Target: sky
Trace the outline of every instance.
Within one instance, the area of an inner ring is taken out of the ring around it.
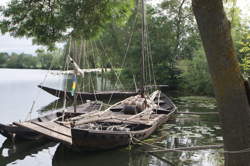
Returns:
[[[42,46],[33,45],[32,42],[32,40],[28,38],[14,38],[7,34],[4,35],[0,34],[0,52],[4,52],[13,53],[11,52],[20,53],[25,53],[35,55],[35,51]],[[250,13],[248,12],[250,8],[250,2],[247,2],[250,0],[237,0],[237,5],[241,8],[242,12],[242,14],[247,16],[250,17]],[[5,5],[11,0],[0,0],[0,5]],[[160,0],[155,0],[158,1]],[[150,0],[152,1],[154,0]]]
[[[25,53],[35,55],[35,51],[41,46],[34,45],[32,44],[32,40],[27,38],[14,38],[12,37],[8,34],[2,35],[0,32],[0,52],[4,52],[13,53],[11,52],[20,53]],[[0,0],[0,5],[5,5],[11,0]]]

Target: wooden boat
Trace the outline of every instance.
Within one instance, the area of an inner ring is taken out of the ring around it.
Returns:
[[[131,144],[134,139],[142,140],[148,137],[156,130],[158,126],[167,121],[175,112],[176,108],[169,98],[161,94],[159,102],[155,97],[155,104],[163,106],[161,107],[150,107],[141,112],[131,116],[130,114],[134,105],[128,105],[120,104],[123,108],[117,112],[112,112],[119,110],[116,108],[111,108],[107,120],[97,120],[92,123],[92,122],[79,125],[71,129],[72,145],[74,147],[92,151],[98,150],[102,150],[113,149],[118,147],[125,146]],[[105,119],[104,115],[101,119]],[[80,121],[79,124],[84,123]],[[145,114],[142,113],[145,112]]]
[[[62,111],[58,111],[35,119],[32,119],[26,122],[34,123],[39,122],[50,122],[57,123],[63,120],[65,120],[84,114],[92,111],[99,110],[101,106],[101,103],[93,102],[90,102],[80,105],[77,106],[77,112],[74,112],[74,108],[72,107],[68,107],[64,113]],[[0,124],[0,134],[1,134],[7,138],[12,139],[16,139],[35,140],[39,140],[43,138],[44,138],[44,136],[25,128],[15,125],[15,121],[14,123],[6,125],[4,124]]]
[[[32,122],[16,123],[16,125],[23,127],[55,140],[61,142],[74,149],[88,151],[92,151],[112,149],[131,144],[134,138],[142,140],[148,137],[156,130],[158,126],[167,121],[170,117],[174,115],[176,108],[170,99],[159,91],[155,91],[149,98],[142,98],[141,95],[133,96],[115,104],[111,107],[102,112],[92,112],[72,118],[71,120],[56,124],[44,122],[30,123]]]
[[[110,98],[116,100],[121,100],[138,94],[138,92],[132,92],[114,91],[105,91],[101,92],[97,92],[93,93],[85,92],[77,92],[75,93],[76,97],[76,100],[82,101],[89,100],[98,100],[100,101],[109,100]],[[41,85],[37,86],[42,89],[48,93],[61,99],[63,99],[65,94],[65,93],[63,90],[59,90],[52,88],[46,87]],[[66,90],[66,98],[69,100],[74,100],[74,96],[71,95],[71,92],[67,91]]]

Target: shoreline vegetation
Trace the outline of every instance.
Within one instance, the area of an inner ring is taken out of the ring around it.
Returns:
[[[204,58],[200,58],[197,62],[186,61],[182,61],[178,62],[177,68],[179,71],[178,75],[177,86],[172,84],[168,84],[171,90],[176,91],[173,93],[179,93],[181,91],[187,95],[195,95],[193,94],[208,96],[213,96],[212,87],[208,71],[206,67],[206,62]],[[12,69],[35,70],[50,70],[54,74],[61,74],[66,73],[72,70],[65,71],[62,65],[57,65],[55,68],[51,63],[59,64],[58,59],[60,60],[62,57],[52,61],[54,55],[47,55],[42,58],[38,56],[34,56],[27,54],[12,54],[7,57],[5,65],[0,63],[0,69]],[[133,81],[128,73],[127,69],[114,68],[110,71],[110,68],[104,68],[104,73],[105,77],[115,81],[116,75],[114,72],[121,74],[121,80],[129,80],[129,82]],[[42,60],[43,63],[47,61],[47,64],[40,65]],[[0,53],[0,58],[3,54],[7,55],[7,53]],[[102,74],[99,71],[98,74]],[[22,62],[24,60],[27,62]],[[108,70],[109,72],[105,72]],[[196,66],[196,68],[193,67]]]
[[[37,55],[34,56],[30,54],[22,53],[18,54],[16,53],[12,53],[10,54],[5,52],[1,52],[0,55],[0,68],[6,68],[25,69],[47,69],[58,70],[63,69],[63,57],[59,55],[57,57],[56,52],[46,53],[45,54],[44,50],[39,50],[40,52],[37,51]]]

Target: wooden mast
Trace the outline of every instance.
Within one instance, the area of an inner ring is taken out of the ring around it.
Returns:
[[[142,28],[141,41],[141,75],[142,73],[141,80],[141,96],[144,97],[144,93],[145,89],[144,90],[145,80],[145,66],[144,62],[145,56],[145,42],[144,44],[145,40],[145,13],[144,0],[141,0],[141,9],[142,21],[142,25],[141,30]]]
[[[74,91],[74,102],[73,100],[74,113],[78,112],[77,111],[77,96],[75,95],[78,95]],[[77,79],[77,72],[75,68],[74,72],[74,77],[76,78],[73,78],[77,80]],[[76,82],[76,87],[75,91],[78,90],[77,89],[77,81]]]

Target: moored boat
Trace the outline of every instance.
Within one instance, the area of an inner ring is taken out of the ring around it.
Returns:
[[[60,123],[50,123],[42,122],[32,123],[28,122],[22,123],[17,123],[17,125],[26,128],[64,144],[74,149],[88,151],[108,150],[131,144],[134,138],[142,140],[148,137],[156,130],[158,126],[165,122],[175,114],[176,107],[170,99],[159,91],[155,91],[151,96],[147,97],[139,95],[133,96],[115,104],[106,110],[99,112],[93,112],[75,117],[67,121]]]
[[[46,115],[42,117],[40,117],[26,121],[27,122],[33,123],[44,122],[59,122],[63,120],[65,120],[84,114],[92,111],[99,110],[101,106],[101,102],[88,102],[77,106],[77,112],[74,112],[74,107],[69,107],[65,109],[68,110],[64,112],[62,111],[57,111]],[[37,133],[29,129],[25,128],[15,125],[15,122],[11,124],[1,124],[0,122],[0,134],[1,134],[7,138],[11,139],[15,139],[34,140],[39,140],[44,138],[44,136]],[[20,122],[23,123],[25,122]]]
[[[134,139],[142,140],[148,138],[160,125],[168,120],[173,116],[176,110],[175,106],[168,97],[158,91],[156,95],[153,99],[154,103],[150,106],[146,107],[142,112],[135,113],[133,109],[136,105],[132,103],[128,104],[123,104],[127,101],[121,103],[119,112],[116,105],[114,109],[110,108],[110,109],[107,113],[109,117],[106,120],[104,114],[101,119],[105,120],[97,120],[93,122],[81,124],[80,120],[77,125],[71,129],[72,147],[77,149],[91,151],[112,149],[127,145],[132,144]],[[140,97],[135,99],[137,96],[129,98],[131,99],[140,100]],[[151,102],[148,99],[147,102]]]
[[[139,92],[119,91],[103,91],[101,92],[92,92],[94,93],[88,92],[75,92],[76,98],[76,100],[82,101],[89,100],[97,100],[102,101],[111,99],[116,100],[122,100],[131,96],[137,95],[138,93]],[[52,88],[40,85],[38,87],[42,89],[48,93],[61,99],[64,99],[65,94],[67,96],[65,97],[69,100],[74,100],[74,95],[73,97],[70,91],[65,91]]]

